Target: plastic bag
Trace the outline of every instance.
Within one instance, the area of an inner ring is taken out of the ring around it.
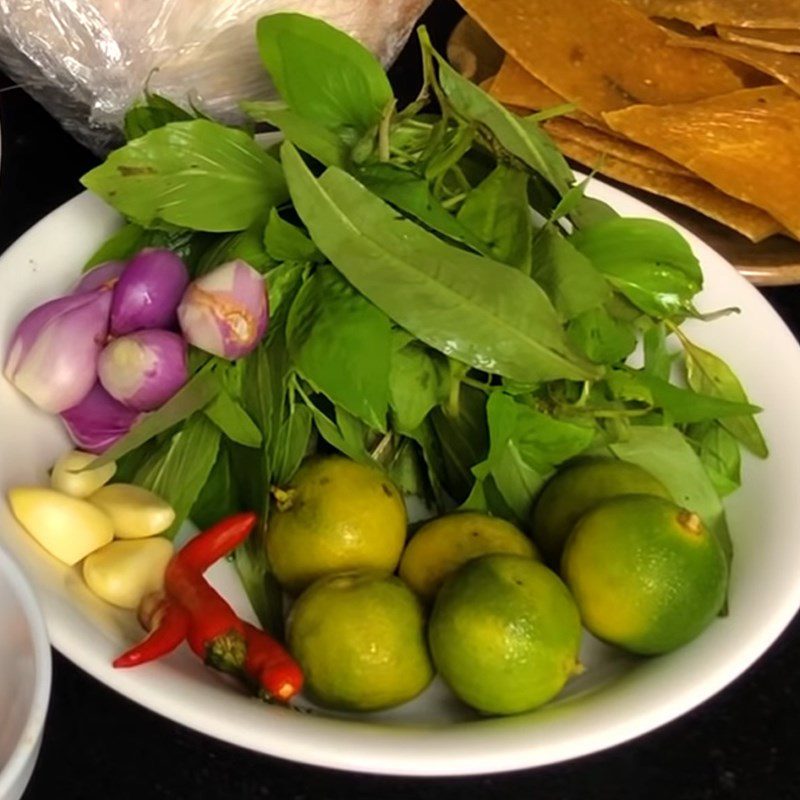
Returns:
[[[220,120],[240,120],[239,100],[273,98],[274,92],[258,57],[255,40],[255,23],[260,16],[281,11],[301,12],[324,19],[359,39],[388,65],[396,57],[430,0],[0,0],[0,63],[10,76],[48,109],[72,135],[99,153],[117,143],[125,110],[147,90],[165,96],[186,108],[193,106]]]

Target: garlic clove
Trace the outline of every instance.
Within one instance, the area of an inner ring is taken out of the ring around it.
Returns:
[[[88,498],[89,502],[106,512],[113,522],[115,537],[122,539],[139,539],[157,535],[166,531],[175,520],[175,511],[167,502],[148,490],[132,484],[116,483],[102,487]]]
[[[9,489],[8,498],[12,512],[20,524],[51,554],[68,565],[73,565],[91,553],[112,541],[114,526],[109,516],[100,509],[86,501],[49,488],[34,486],[23,486]]]
[[[123,608],[134,609],[138,607],[143,597],[162,588],[166,568],[173,554],[173,545],[161,536],[146,539],[114,541],[88,556],[83,563],[83,574],[88,587],[104,601]]]
[[[90,468],[91,463],[97,459],[97,455],[77,450],[72,450],[64,454],[56,461],[51,474],[51,484],[52,488],[74,497],[85,498],[95,492],[111,480],[116,471],[116,463],[112,462],[99,468]]]

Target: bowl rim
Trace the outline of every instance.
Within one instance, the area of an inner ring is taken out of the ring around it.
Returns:
[[[37,752],[48,709],[52,678],[52,658],[49,638],[43,614],[34,591],[17,562],[5,549],[0,548],[0,578],[5,579],[20,602],[32,639],[34,654],[34,692],[27,716],[10,756],[5,765],[0,768],[0,798],[7,797],[27,770],[32,771],[31,755]]]

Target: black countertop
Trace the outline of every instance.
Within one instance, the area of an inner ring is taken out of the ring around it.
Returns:
[[[181,727],[138,706],[84,674],[58,653],[54,653],[53,690],[41,757],[24,800],[73,800],[82,799],[268,798],[283,800],[357,800],[380,797],[389,800],[479,800],[498,797],[534,797],[538,800],[604,799],[625,800],[701,800],[721,798],[784,800],[800,797],[800,669],[800,623],[796,620],[773,647],[749,671],[720,694],[680,720],[635,741],[574,762],[510,774],[458,779],[400,779],[353,775],[290,763],[244,751]],[[51,118],[18,88],[0,92],[3,148],[0,176],[0,252],[33,223],[81,190],[77,178],[96,162],[93,156],[70,139]],[[793,288],[770,289],[766,295],[794,331],[800,331],[800,290]],[[454,2],[438,0],[425,20],[441,45],[459,14]],[[393,70],[394,84],[412,92],[418,81],[416,54],[407,52]],[[0,88],[9,86],[0,74]]]

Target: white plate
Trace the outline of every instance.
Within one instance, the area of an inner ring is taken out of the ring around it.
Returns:
[[[800,604],[800,505],[795,501],[797,476],[800,472],[800,429],[795,420],[800,388],[800,351],[794,338],[765,300],[710,249],[689,235],[708,280],[699,304],[706,311],[736,305],[743,313],[713,323],[688,325],[692,336],[728,359],[765,412],[760,418],[773,453],[767,462],[745,459],[746,486],[727,503],[736,552],[732,570],[729,617],[717,620],[700,638],[671,655],[649,660],[634,660],[588,639],[582,657],[588,668],[557,701],[534,713],[506,719],[480,719],[461,708],[439,684],[400,710],[364,717],[300,713],[263,705],[236,692],[226,681],[202,667],[190,654],[180,651],[165,661],[130,671],[114,671],[109,664],[114,656],[141,635],[132,615],[113,610],[90,595],[77,571],[56,563],[16,526],[3,503],[0,513],[0,539],[16,553],[39,590],[52,641],[62,653],[105,684],[156,712],[222,740],[268,754],[322,766],[371,772],[416,775],[472,774],[543,765],[591,753],[643,734],[688,711],[727,685],[761,655],[787,625]],[[29,308],[67,289],[84,260],[119,223],[114,213],[93,197],[84,194],[51,214],[0,258],[0,330],[5,344],[18,320]],[[0,453],[0,487],[44,480],[46,471],[67,443],[58,421],[35,410],[4,381],[0,385]],[[647,206],[597,181],[593,191],[625,215],[657,217]],[[236,604],[242,597],[226,565],[220,565],[212,576]]]

